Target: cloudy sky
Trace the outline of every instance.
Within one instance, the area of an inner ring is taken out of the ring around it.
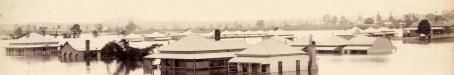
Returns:
[[[210,20],[214,21],[231,20],[243,20],[266,19],[306,18],[320,17],[326,14],[356,16],[359,14],[366,16],[372,16],[378,13],[383,14],[388,14],[391,12],[394,14],[400,14],[412,12],[419,13],[426,13],[454,8],[454,0],[0,0],[0,23],[17,23],[40,22],[48,22],[71,23],[78,22],[95,23],[115,18],[128,17],[132,17],[145,20],[168,21],[178,20],[189,21],[203,21]]]

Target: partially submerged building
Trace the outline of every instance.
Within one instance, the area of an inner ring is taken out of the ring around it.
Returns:
[[[6,55],[16,56],[33,55],[48,55],[56,52],[60,46],[59,43],[59,41],[54,39],[55,38],[46,37],[36,33],[31,33],[19,39],[13,40],[10,42],[9,42],[8,46],[4,47],[6,51]]]
[[[162,47],[158,49],[158,54],[152,54],[145,57],[148,58],[161,59],[160,66],[162,74],[171,75],[210,75],[212,71],[222,72],[227,73],[227,61],[236,55],[233,54],[239,52],[250,46],[242,41],[229,41],[231,40],[226,41],[222,40],[220,41],[216,41],[204,37],[199,35],[188,35],[177,41],[168,45]]]
[[[384,37],[371,37],[363,36],[359,36],[352,39],[347,42],[345,47],[342,50],[343,53],[346,54],[382,54],[391,53],[393,50],[397,49],[393,46],[392,42],[388,39]]]
[[[69,57],[80,57],[85,56],[88,54],[92,54],[94,57],[95,53],[97,55],[104,46],[109,42],[114,41],[114,39],[102,38],[75,38],[73,39],[67,39],[63,45],[62,46],[60,50],[60,56]]]
[[[307,70],[309,57],[306,53],[300,50],[290,46],[286,45],[284,42],[277,40],[271,38],[263,41],[247,49],[235,54],[237,56],[229,60],[229,71],[232,72],[237,72],[258,73],[274,73],[278,72],[280,73],[290,71],[294,71]]]
[[[348,40],[338,36],[332,36],[326,40],[322,41],[316,43],[316,48],[315,48],[317,53],[320,54],[342,54],[342,48],[346,47],[345,46],[348,41]]]

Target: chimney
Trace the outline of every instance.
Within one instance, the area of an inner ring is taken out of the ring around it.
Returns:
[[[221,40],[221,31],[219,29],[215,29],[214,33],[214,37],[215,41],[217,41]]]
[[[90,40],[86,40],[85,42],[86,48],[85,56],[86,55],[89,53],[90,49]]]
[[[318,66],[316,62],[317,58],[316,60],[316,42],[312,40],[312,37],[314,36],[310,35],[310,40],[309,40],[310,42],[308,46],[307,45],[308,49],[309,57],[308,69],[310,73],[310,75],[314,75],[312,71],[316,71],[315,72],[318,70]]]

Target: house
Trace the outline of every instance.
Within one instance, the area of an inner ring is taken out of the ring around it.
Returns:
[[[35,55],[49,55],[54,53],[58,50],[59,46],[60,48],[59,41],[54,39],[55,38],[46,37],[36,33],[31,33],[19,39],[12,40],[8,45],[4,47],[6,51],[6,55],[16,56]]]
[[[348,40],[338,36],[333,36],[331,37],[326,40],[318,42],[316,42],[316,47],[315,49],[318,54],[342,54],[341,52],[343,47],[345,47],[345,46],[348,41]]]
[[[450,25],[446,22],[444,21],[432,22],[433,21],[429,22],[430,24],[431,30],[430,32],[431,38],[450,38],[454,37],[454,33],[452,32],[453,26],[454,25]],[[404,31],[403,34],[404,39],[407,38],[418,37],[421,35],[416,32],[416,31],[418,28],[418,26],[419,22],[417,23],[413,24],[409,27],[408,28],[404,28],[403,31]]]
[[[391,41],[388,39],[384,37],[371,37],[363,36],[359,36],[349,40],[346,44],[346,45],[342,50],[343,53],[346,54],[385,54],[390,53],[394,50],[396,49],[393,45]]]
[[[157,32],[153,32],[152,34],[147,35],[146,34],[144,38],[145,40],[146,41],[166,41],[171,40],[171,38],[161,33]]]
[[[67,39],[63,45],[62,46],[60,50],[60,56],[67,57],[79,57],[86,56],[86,54],[91,54],[96,55],[101,52],[100,51],[107,43],[115,40],[116,39],[102,38],[75,38],[71,39]]]
[[[306,53],[293,47],[286,45],[284,42],[271,38],[263,41],[240,52],[235,54],[236,56],[228,61],[229,63],[229,71],[232,72],[236,72],[257,73],[274,73],[278,72],[280,73],[290,71],[294,71],[307,70],[308,65],[309,57]]]
[[[160,63],[162,74],[169,75],[167,74],[184,75],[211,75],[210,71],[218,71],[227,72],[227,61],[236,55],[233,54],[239,52],[250,46],[242,41],[222,41],[224,40],[216,41],[212,40],[214,39],[209,39],[199,35],[188,35],[175,42],[157,49],[158,53],[149,55],[144,58],[160,59]]]

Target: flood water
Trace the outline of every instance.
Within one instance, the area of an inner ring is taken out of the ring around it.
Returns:
[[[404,43],[400,40],[393,40],[393,44],[398,48],[394,53],[385,55],[318,55],[318,62],[319,68],[318,75],[454,75],[454,38],[450,38],[448,39],[440,39],[434,40],[427,44],[409,43]],[[143,63],[150,63],[147,61],[122,61],[112,60],[108,61],[98,60],[93,60],[87,61],[83,59],[73,58],[63,58],[56,56],[6,56],[4,52],[4,48],[0,48],[0,75],[116,75],[114,74],[123,75],[160,75],[160,70],[156,69],[149,69],[150,66]],[[247,39],[246,42],[258,42],[251,39]],[[295,73],[288,73],[287,75],[292,75]],[[3,45],[5,45],[2,41]]]

